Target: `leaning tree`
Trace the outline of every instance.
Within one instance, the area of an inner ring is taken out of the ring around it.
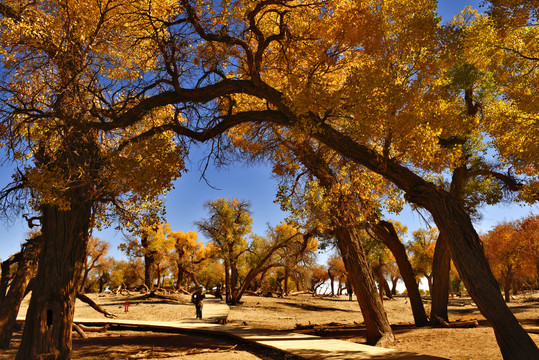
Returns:
[[[0,81],[0,136],[10,159],[22,165],[13,184],[4,189],[2,200],[14,199],[24,204],[28,200],[28,210],[35,212],[40,221],[42,244],[38,269],[17,359],[31,359],[43,357],[54,359],[69,359],[71,350],[71,331],[75,299],[81,278],[89,235],[95,224],[110,221],[110,212],[126,215],[143,203],[149,205],[171,186],[171,181],[178,177],[183,166],[183,150],[169,135],[162,134],[148,142],[120,146],[123,139],[135,136],[158,124],[168,116],[174,117],[172,109],[163,109],[144,114],[144,120],[135,126],[105,133],[91,125],[103,123],[108,115],[104,108],[115,108],[117,112],[138,102],[136,98],[146,90],[143,77],[158,62],[154,56],[157,46],[150,36],[157,31],[149,12],[164,19],[171,11],[171,3],[161,2],[153,8],[151,2],[135,1],[76,2],[72,1],[4,1],[0,6],[0,59],[2,66]],[[30,189],[32,197],[24,198],[13,194],[19,189]],[[5,204],[15,209],[17,204]]]

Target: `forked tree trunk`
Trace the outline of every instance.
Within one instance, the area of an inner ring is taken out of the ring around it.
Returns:
[[[383,221],[376,221],[371,227],[375,233],[389,249],[395,258],[398,267],[407,291],[416,327],[425,326],[429,323],[421,297],[418,285],[416,281],[414,272],[407,255],[406,250],[399,238],[394,226],[390,222],[381,220]]]
[[[39,257],[39,265],[36,280],[27,314],[21,344],[16,359],[20,360],[39,359],[70,359],[72,345],[72,328],[75,300],[86,255],[86,251],[89,235],[89,227],[91,219],[91,208],[88,204],[72,201],[70,210],[64,211],[55,206],[46,205],[42,207],[42,224],[43,248]]]
[[[510,302],[510,292],[513,281],[513,274],[512,267],[510,264],[507,269],[504,278],[504,292],[505,302]]]
[[[432,267],[432,282],[431,297],[432,301],[431,306],[431,315],[430,319],[433,324],[438,324],[439,322],[438,317],[449,323],[447,305],[448,307],[450,272],[450,263],[451,261],[449,251],[447,244],[447,240],[441,231],[436,243]]]
[[[392,298],[391,290],[387,281],[384,276],[381,266],[375,266],[377,267],[372,267],[373,273],[375,278],[379,285],[379,290],[382,300],[384,295],[390,299]]]
[[[337,240],[337,245],[343,257],[343,260],[364,319],[367,335],[367,343],[372,345],[377,344],[383,346],[394,342],[394,336],[385,312],[383,306],[382,302],[376,291],[376,286],[366,259],[362,245],[355,229],[339,227],[335,229],[335,236]]]
[[[34,276],[37,269],[37,264],[42,242],[39,237],[29,241],[22,252],[18,262],[18,268],[12,281],[7,294],[0,304],[0,349],[8,349],[15,326],[17,317],[21,303],[26,293],[26,290],[30,281]]]

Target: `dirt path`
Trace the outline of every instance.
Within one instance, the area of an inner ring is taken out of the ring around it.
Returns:
[[[245,297],[243,305],[230,308],[229,324],[245,325],[268,329],[293,331],[362,343],[366,342],[361,315],[356,301],[349,302],[347,297],[322,298],[304,295],[281,298]],[[274,356],[255,351],[236,342],[213,338],[172,334],[109,331],[105,334],[93,333],[89,339],[81,339],[74,336],[74,359],[96,360],[101,359],[235,359],[242,360],[275,358]],[[449,309],[451,321],[477,319],[481,327],[470,329],[416,328],[410,325],[414,321],[406,297],[383,302],[390,321],[394,326],[397,341],[393,348],[404,351],[415,352],[452,359],[468,359],[472,360],[501,359],[492,329],[487,325],[474,304],[468,299],[453,299]],[[140,300],[140,294],[125,296],[90,294],[94,300],[122,319],[181,321],[194,318],[194,308],[186,295],[177,295],[170,301],[159,299]],[[509,304],[520,321],[529,328],[539,330],[539,293],[518,298]],[[75,317],[96,317],[96,312],[84,303],[77,303]],[[16,339],[9,351],[1,354],[0,359],[13,359],[18,344]],[[127,300],[131,303],[128,313],[124,313],[123,303]],[[532,338],[539,344],[539,334],[531,333]],[[426,301],[427,310],[430,304]]]

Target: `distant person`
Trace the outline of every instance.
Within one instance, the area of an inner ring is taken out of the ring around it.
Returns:
[[[215,292],[215,297],[221,300],[222,300],[221,288],[221,284],[217,284]]]
[[[196,310],[196,318],[201,319],[202,319],[202,313],[203,301],[205,297],[205,294],[204,294],[202,285],[200,285],[197,290],[197,291],[192,294],[192,296],[191,301],[195,304]]]
[[[348,291],[349,301],[352,301],[352,298],[353,292],[351,288],[349,288]]]

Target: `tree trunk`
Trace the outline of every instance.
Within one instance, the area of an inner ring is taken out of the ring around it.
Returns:
[[[284,281],[283,285],[284,289],[284,294],[285,296],[288,295],[288,284],[289,274],[289,270],[288,266],[285,266],[284,277]]]
[[[229,302],[233,305],[237,304],[236,301],[238,291],[237,287],[239,275],[237,268],[235,264],[231,264],[230,288],[230,292],[231,296],[230,295],[231,302]]]
[[[335,295],[334,286],[334,278],[331,274],[331,272],[328,272],[329,282],[330,280],[331,295],[333,296]]]
[[[150,291],[153,291],[155,287],[154,285],[153,278],[154,256],[152,251],[148,249],[149,244],[148,242],[148,238],[145,234],[141,239],[141,245],[144,249],[144,266],[145,264],[144,273],[144,283]]]
[[[392,284],[391,285],[391,292],[393,296],[395,296],[397,295],[397,291],[396,286],[397,288],[399,278],[397,277],[392,277],[391,280]]]
[[[425,311],[413,269],[410,263],[404,246],[400,240],[396,231],[392,223],[382,220],[374,223],[371,227],[374,232],[389,249],[395,258],[409,297],[415,323],[415,325],[419,327],[428,325],[429,321]]]
[[[469,293],[481,312],[492,325],[504,359],[530,360],[539,358],[539,350],[537,346],[526,332],[507,306],[499,290],[498,285],[492,273],[484,253],[481,242],[466,211],[459,201],[445,193],[440,192],[433,197],[432,191],[427,201],[422,201],[423,205],[430,211],[440,231],[447,236],[450,254]],[[427,192],[422,192],[424,197]]]
[[[371,345],[378,344],[382,346],[394,342],[394,337],[381,300],[377,294],[375,283],[371,273],[360,241],[355,229],[341,227],[334,230],[337,241],[337,245],[343,257],[343,260],[364,319],[367,335],[367,343]]]
[[[37,269],[37,263],[42,243],[40,238],[36,238],[27,243],[18,261],[18,268],[9,288],[9,291],[1,303],[0,310],[0,349],[8,349],[16,323],[16,318],[18,314],[21,303],[26,293],[26,290],[30,281],[34,276]]]
[[[505,302],[510,302],[510,294],[511,286],[513,281],[513,277],[512,266],[508,266],[507,270],[504,277],[504,292]]]
[[[178,262],[177,267],[178,270],[177,275],[176,290],[180,290],[181,286],[181,283],[184,277],[184,271],[183,266],[179,263]]]
[[[432,282],[431,297],[432,301],[431,306],[431,322],[435,324],[439,323],[438,318],[442,319],[449,323],[447,307],[449,295],[450,265],[450,260],[449,250],[447,246],[447,240],[441,231],[436,243],[432,267]]]
[[[42,223],[43,249],[39,257],[39,265],[36,280],[27,314],[21,343],[16,360],[39,359],[70,359],[72,338],[72,328],[75,300],[85,259],[91,219],[91,206],[85,203],[78,202],[72,197],[71,210],[60,210],[57,206],[47,205],[42,206]],[[80,188],[80,199],[84,196],[84,189]]]
[[[226,293],[225,291],[226,297],[226,303],[228,304],[232,302],[231,292],[230,289],[231,285],[230,272],[230,267],[229,263],[225,258],[224,266],[225,264],[225,283]]]
[[[379,285],[380,293],[380,294],[383,300],[384,293],[390,300],[392,297],[391,290],[382,270],[382,267],[378,265],[378,266],[372,268],[375,278]]]
[[[473,226],[471,219],[458,198],[422,178],[395,160],[387,157],[383,157],[377,152],[363,145],[356,142],[351,138],[339,132],[326,123],[319,123],[315,131],[311,134],[314,138],[327,145],[337,152],[383,176],[405,192],[407,200],[428,210],[431,214],[440,232],[444,232],[447,237],[451,256],[470,294],[484,316],[493,326],[500,349],[505,359],[539,359],[539,349],[508,308],[504,301],[484,254],[479,237]]]

